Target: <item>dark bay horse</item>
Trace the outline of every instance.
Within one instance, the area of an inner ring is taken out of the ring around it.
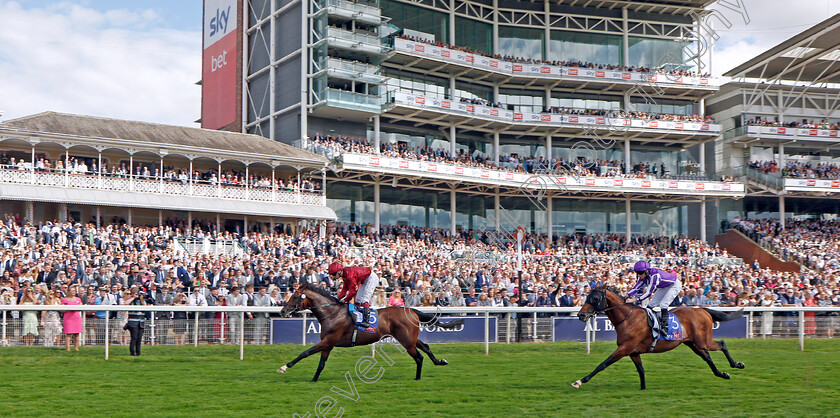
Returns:
[[[640,378],[641,390],[645,389],[645,374],[640,355],[648,353],[653,341],[652,331],[648,324],[645,309],[626,303],[624,298],[604,285],[591,291],[587,296],[585,303],[577,315],[580,320],[585,321],[599,313],[604,313],[613,324],[617,334],[617,349],[588,375],[572,384],[577,389],[598,373],[625,356],[630,356],[635,365]],[[709,351],[722,351],[733,368],[744,369],[744,364],[733,360],[724,341],[714,341],[712,335],[714,321],[723,322],[743,317],[743,310],[731,313],[725,313],[705,308],[695,308],[681,307],[670,311],[678,317],[683,328],[683,339],[672,341],[659,340],[653,353],[659,353],[671,350],[684,343],[706,362],[717,377],[729,379],[729,374],[718,370],[711,358]]]
[[[302,359],[320,352],[322,356],[312,381],[317,381],[333,347],[351,347],[355,345],[368,345],[377,342],[384,337],[390,336],[396,339],[416,362],[416,380],[420,380],[423,358],[418,349],[427,354],[435,365],[448,365],[447,361],[443,359],[438,360],[431,351],[429,345],[418,339],[420,323],[432,325],[448,329],[463,324],[463,320],[455,320],[440,322],[436,316],[408,308],[400,307],[390,307],[377,310],[377,332],[373,333],[358,331],[355,343],[352,341],[354,332],[354,321],[348,311],[348,306],[329,294],[324,290],[304,284],[293,295],[281,311],[281,315],[288,316],[297,311],[309,309],[317,319],[321,327],[321,341],[304,351],[295,359],[278,369],[278,373],[284,373]]]

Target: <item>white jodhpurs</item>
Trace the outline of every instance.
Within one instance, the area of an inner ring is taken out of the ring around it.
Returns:
[[[657,289],[651,298],[647,306],[651,308],[657,307],[662,308],[668,308],[670,305],[682,289],[681,281],[677,280],[674,284],[668,287]]]
[[[356,295],[355,300],[356,305],[361,307],[365,302],[369,303],[375,290],[379,283],[379,279],[377,275],[372,271],[371,274],[359,288]]]

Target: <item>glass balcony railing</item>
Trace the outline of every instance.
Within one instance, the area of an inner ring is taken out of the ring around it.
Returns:
[[[342,70],[350,72],[363,74],[373,76],[379,76],[380,68],[376,66],[353,61],[351,61],[335,58],[330,58],[326,60],[326,68]]]
[[[373,45],[380,47],[384,46],[382,41],[378,36],[354,32],[332,27],[327,27],[327,37],[331,37],[356,43],[361,43]]]
[[[723,140],[727,140],[740,136],[747,134],[748,126],[743,126],[741,127],[740,127],[728,130],[723,133]]]
[[[360,3],[353,2],[345,0],[323,0],[318,3],[323,7],[335,7],[343,9],[351,10],[355,12],[379,18],[381,15],[381,10],[377,7]]]
[[[379,96],[371,95],[336,89],[327,88],[319,94],[322,100],[326,100],[328,105],[343,107],[348,107],[353,109],[376,113],[381,112],[382,98]]]

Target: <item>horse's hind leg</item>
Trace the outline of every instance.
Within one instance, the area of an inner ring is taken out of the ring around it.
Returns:
[[[321,353],[321,357],[315,374],[312,381],[316,383],[320,375],[325,366],[326,361],[327,361],[330,354],[332,348],[325,348]]]
[[[701,357],[709,366],[715,375],[716,376],[725,379],[730,379],[729,374],[718,370],[710,356],[707,349],[700,349],[696,346],[694,342],[686,341],[685,340],[684,344],[691,348],[694,353]]]
[[[729,362],[730,366],[733,368],[743,369],[745,367],[744,363],[735,361],[730,354],[728,349],[724,340],[715,341],[719,348],[724,354]],[[714,348],[711,349],[714,350]]]
[[[415,361],[417,366],[416,369],[416,380],[420,380],[421,378],[422,365],[423,361],[423,356],[419,353],[415,347],[406,347],[408,353]]]
[[[424,342],[418,339],[416,343],[416,347],[428,355],[431,360],[432,360],[434,365],[446,365],[449,363],[444,359],[438,360],[432,352],[429,346]]]
[[[633,361],[635,365],[640,378],[640,383],[641,385],[640,390],[646,390],[645,376],[645,372],[640,355],[641,354],[631,354],[630,357],[632,361]]]

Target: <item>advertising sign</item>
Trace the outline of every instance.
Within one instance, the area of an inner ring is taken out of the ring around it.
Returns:
[[[419,338],[427,343],[484,342],[485,324],[483,317],[444,317],[439,320],[444,321],[455,319],[464,319],[464,324],[450,329],[446,329],[435,326],[421,326]],[[271,344],[300,344],[303,336],[303,318],[277,318],[272,320],[271,327]],[[320,325],[315,318],[306,318],[306,344],[314,344],[320,341]],[[498,324],[496,316],[490,316],[489,321],[489,334],[490,342],[497,342],[497,328]]]
[[[218,129],[236,121],[236,86],[238,39],[237,32],[237,0],[204,0],[204,13],[203,34],[204,44],[202,70],[202,128],[211,129]]]
[[[578,341],[582,342],[586,340],[585,331],[587,324],[579,320],[574,316],[567,317],[554,317],[552,327],[552,339],[554,342],[563,341]],[[713,327],[713,334],[714,338],[746,338],[747,334],[747,317],[743,317],[732,321],[722,322],[714,322]],[[616,337],[616,333],[612,324],[606,316],[598,316],[595,321],[595,341],[615,341]]]

